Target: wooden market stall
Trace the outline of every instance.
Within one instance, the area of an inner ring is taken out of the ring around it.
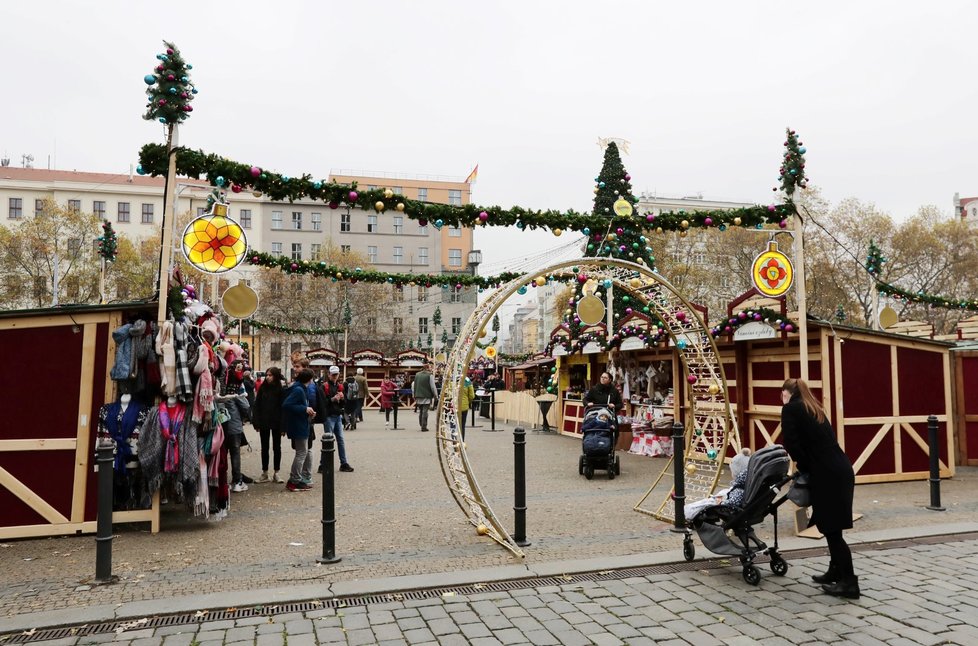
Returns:
[[[92,533],[96,530],[97,499],[96,495],[95,448],[99,410],[104,403],[115,400],[115,385],[109,375],[116,352],[111,333],[132,315],[155,317],[157,306],[151,303],[92,306],[71,306],[37,310],[0,312],[0,357],[5,358],[4,370],[0,371],[0,389],[6,402],[5,422],[0,429],[0,539]],[[149,522],[153,533],[159,530],[160,509],[158,492],[148,509],[113,512],[113,523]]]
[[[390,361],[380,352],[369,349],[365,349],[352,353],[346,364],[351,370],[347,369],[348,374],[355,374],[358,368],[363,369],[367,382],[368,392],[364,402],[364,409],[380,409],[381,382],[391,373]]]

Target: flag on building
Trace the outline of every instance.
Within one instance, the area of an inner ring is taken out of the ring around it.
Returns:
[[[477,179],[478,169],[478,163],[466,178],[465,183],[470,184],[475,183]]]

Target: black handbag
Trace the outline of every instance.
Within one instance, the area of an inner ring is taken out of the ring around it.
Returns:
[[[809,475],[806,473],[800,473],[795,477],[787,494],[788,499],[798,506],[803,508],[811,506],[811,492],[809,486]]]

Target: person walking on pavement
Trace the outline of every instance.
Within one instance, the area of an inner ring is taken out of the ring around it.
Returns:
[[[783,444],[800,472],[808,474],[808,485],[812,502],[812,516],[810,520],[826,538],[830,555],[829,571],[812,577],[827,594],[853,599],[860,598],[858,578],[854,573],[851,551],[843,537],[843,530],[852,528],[852,514],[854,490],[854,472],[851,462],[839,445],[832,427],[825,412],[805,381],[800,379],[788,379],[783,383],[781,421]]]
[[[434,377],[430,371],[430,364],[425,364],[415,376],[412,390],[419,414],[419,419],[420,429],[423,433],[428,431],[428,413],[433,401],[438,398],[438,391]]]
[[[382,382],[380,387],[381,397],[381,409],[385,414],[385,429],[390,427],[390,414],[393,409],[397,395],[397,385],[387,374]]]
[[[306,368],[298,371],[296,379],[286,392],[282,407],[282,428],[291,442],[295,455],[286,487],[288,491],[297,492],[310,490],[312,458],[308,445],[312,419],[315,415],[315,411],[309,404],[307,394],[307,385],[313,381],[313,372]]]
[[[351,431],[356,429],[358,419],[356,412],[358,398],[359,386],[352,375],[347,377],[343,384],[344,392],[344,411],[346,423],[346,428]]]
[[[475,393],[472,381],[467,377],[463,380],[458,406],[458,415],[460,423],[461,435],[462,439],[465,440],[465,430],[467,414],[471,407],[472,403],[475,398]]]
[[[325,400],[322,410],[325,418],[325,431],[334,435],[340,463],[340,472],[353,472],[354,468],[348,463],[343,432],[344,390],[343,385],[339,380],[340,370],[338,366],[330,366],[329,371],[329,378],[321,384],[320,391],[323,395]],[[324,466],[321,462],[318,470],[321,474],[324,470]]]
[[[282,407],[285,395],[284,378],[279,368],[273,367],[266,372],[265,377],[259,385],[255,398],[255,404],[252,417],[253,423],[260,435],[262,470],[261,476],[257,479],[258,483],[272,482],[279,483],[283,482],[279,475],[281,467],[281,433]],[[270,480],[268,475],[270,446],[271,444],[274,471]]]
[[[606,407],[614,413],[617,414],[623,407],[622,397],[618,390],[612,383],[611,375],[607,372],[603,372],[600,376],[598,384],[588,390],[583,399],[584,406],[599,406]]]
[[[356,410],[355,410],[357,421],[364,422],[363,413],[363,408],[366,400],[369,396],[369,392],[368,383],[362,367],[358,367],[356,371],[355,381],[356,381],[358,388],[356,400]]]

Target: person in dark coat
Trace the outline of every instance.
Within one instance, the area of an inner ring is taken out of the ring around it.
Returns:
[[[282,409],[285,393],[284,377],[280,369],[272,366],[266,373],[263,381],[257,391],[253,413],[253,423],[260,435],[261,449],[262,473],[257,482],[262,483],[271,481],[277,483],[283,482],[279,475],[281,467],[281,429]],[[269,467],[269,450],[271,444],[274,470],[271,480],[268,475]]]
[[[315,411],[309,404],[306,388],[313,379],[313,373],[307,367],[299,371],[293,384],[286,390],[282,408],[282,429],[290,440],[295,453],[289,480],[286,487],[289,491],[305,491],[310,489],[312,457],[308,446],[311,429],[310,420],[315,416]]]
[[[860,596],[858,579],[854,573],[851,551],[843,537],[843,530],[852,528],[852,514],[854,490],[854,471],[850,461],[836,440],[835,433],[824,411],[805,381],[798,379],[787,379],[783,385],[781,422],[783,445],[802,473],[807,473],[812,505],[811,521],[826,538],[830,554],[830,563],[827,573],[813,576],[814,581],[821,584],[824,591],[831,595],[854,599]]]
[[[617,414],[623,407],[622,398],[616,387],[611,382],[611,375],[607,372],[603,372],[600,376],[600,383],[591,388],[586,394],[583,400],[585,407],[592,406],[600,406],[607,407]]]

